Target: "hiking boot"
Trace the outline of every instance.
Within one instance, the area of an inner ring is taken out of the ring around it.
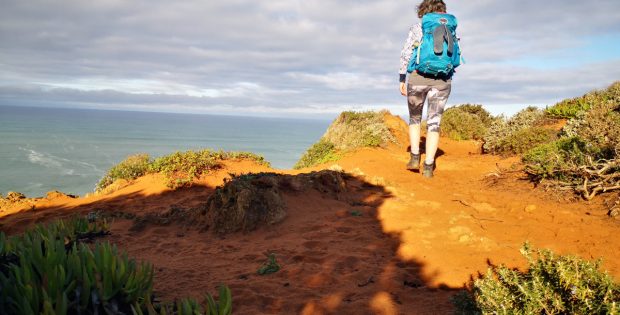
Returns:
[[[431,165],[424,163],[423,172],[423,176],[428,178],[432,178],[433,176],[433,172],[435,168],[435,163],[429,164]]]
[[[407,170],[416,171],[418,171],[420,168],[420,154],[415,154],[411,153],[410,156],[410,160],[407,165]]]

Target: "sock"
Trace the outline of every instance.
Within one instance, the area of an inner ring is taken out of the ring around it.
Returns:
[[[428,133],[427,131],[426,142],[426,155],[425,162],[428,166],[429,165],[433,164],[434,162],[435,155],[438,148],[439,138],[439,132],[433,132],[429,131]]]
[[[410,125],[409,128],[409,132],[411,147],[411,153],[415,155],[419,155],[420,153],[420,147],[419,149],[420,141],[420,124],[415,124],[417,125]]]

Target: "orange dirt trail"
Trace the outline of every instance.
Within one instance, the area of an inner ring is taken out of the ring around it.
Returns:
[[[604,258],[603,267],[620,280],[620,261],[618,257],[620,221],[608,218],[601,201],[594,203],[557,201],[519,179],[520,174],[498,174],[498,167],[507,169],[517,160],[479,154],[478,144],[471,142],[458,142],[442,139],[434,179],[428,179],[404,169],[409,156],[404,147],[395,145],[380,149],[362,149],[324,167],[338,166],[357,177],[347,179],[347,192],[338,200],[313,191],[302,193],[285,193],[288,217],[279,224],[248,233],[238,233],[222,237],[202,231],[190,222],[149,224],[138,227],[128,218],[118,217],[112,225],[112,235],[106,238],[137,259],[151,261],[155,267],[155,296],[162,301],[186,296],[201,297],[205,291],[215,293],[218,284],[226,284],[233,290],[234,314],[450,314],[453,308],[449,298],[474,276],[485,271],[489,263],[522,268],[525,262],[518,251],[526,240],[536,247],[548,248],[563,254],[575,254],[588,259]],[[0,212],[0,228],[11,235],[37,222],[94,211],[131,213],[137,215],[170,213],[171,209],[191,209],[200,206],[229,173],[243,173],[269,170],[249,162],[236,162],[196,182],[192,187],[175,190],[166,189],[160,176],[147,176],[109,195],[73,199],[62,197],[34,200],[34,210],[17,212],[18,208],[8,208]],[[282,269],[275,274],[260,276],[256,274],[267,253],[275,253]],[[406,143],[405,134],[399,134],[399,141]]]

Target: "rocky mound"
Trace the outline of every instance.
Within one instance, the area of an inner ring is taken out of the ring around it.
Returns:
[[[28,198],[23,194],[18,192],[8,192],[7,197],[0,196],[0,213],[16,207],[26,209],[32,207],[32,200]]]
[[[325,170],[308,174],[290,175],[267,173],[247,174],[235,177],[228,181],[222,186],[218,187],[199,211],[199,220],[204,229],[211,229],[220,234],[242,231],[246,232],[254,230],[261,226],[277,224],[286,218],[286,204],[282,196],[284,192],[298,193],[313,189],[336,199],[340,199],[340,193],[346,192],[345,174],[341,172]]]
[[[6,197],[3,197],[0,193],[0,212],[12,210],[14,211],[19,210],[34,209],[36,205],[37,201],[42,200],[65,199],[73,199],[78,198],[73,195],[67,194],[57,191],[51,191],[47,193],[45,198],[27,198],[24,194],[17,192],[8,192]]]
[[[353,150],[366,147],[386,147],[390,145],[406,146],[408,142],[407,137],[407,124],[400,118],[391,114],[387,111],[371,112],[354,112],[350,111],[341,113],[328,128],[326,132],[319,141],[309,148],[300,159],[295,166],[296,169],[313,166],[340,159],[343,153]]]

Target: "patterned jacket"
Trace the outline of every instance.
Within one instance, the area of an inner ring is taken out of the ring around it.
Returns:
[[[413,48],[419,46],[423,34],[422,29],[421,23],[417,23],[410,27],[406,41],[401,52],[400,61],[399,76],[400,82],[405,82],[407,71],[408,65],[413,52]]]

